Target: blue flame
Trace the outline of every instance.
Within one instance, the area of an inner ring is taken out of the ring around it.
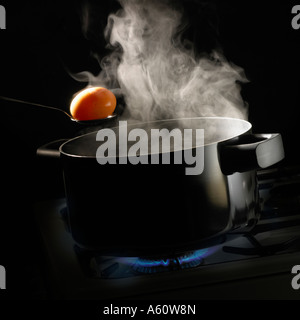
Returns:
[[[148,267],[166,266],[168,266],[170,263],[170,259],[154,260],[150,260],[138,259],[138,257],[134,264],[135,266]]]
[[[189,252],[181,255],[168,258],[159,259],[155,259],[140,258],[136,257],[118,258],[124,263],[131,266],[133,270],[144,273],[151,273],[172,270],[184,269],[192,267],[196,267],[202,264],[205,257],[214,252],[217,249],[213,247],[212,248],[208,248],[197,250],[193,252]]]
[[[190,263],[192,262],[200,259],[203,258],[208,255],[209,251],[209,249],[207,248],[205,249],[198,250],[194,252],[190,255],[188,255],[181,257],[178,258],[179,264],[181,265],[185,263]]]

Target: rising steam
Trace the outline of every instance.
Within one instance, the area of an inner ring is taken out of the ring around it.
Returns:
[[[197,57],[191,43],[181,37],[184,26],[182,19],[182,9],[166,0],[119,0],[122,7],[117,13],[109,15],[105,33],[106,39],[113,48],[112,52],[101,61],[101,71],[99,75],[95,76],[88,72],[79,73],[76,78],[94,85],[104,86],[111,89],[119,87],[124,95],[126,103],[126,110],[123,115],[127,119],[134,119],[143,121],[172,118],[203,116],[215,116],[239,118],[243,119],[247,118],[247,108],[240,94],[240,83],[247,81],[242,69],[230,63],[217,51],[208,56]]]

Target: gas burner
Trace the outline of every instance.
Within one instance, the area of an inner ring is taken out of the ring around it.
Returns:
[[[129,263],[134,271],[144,274],[151,273],[156,273],[169,271],[196,267],[202,264],[204,257],[207,256],[210,251],[207,247],[206,249],[203,249],[191,252],[186,253],[182,255],[176,256],[169,258],[156,259],[148,258],[136,258],[134,262],[129,260]]]
[[[210,255],[217,250],[217,247],[212,247],[184,253],[163,258],[151,257],[123,257],[103,256],[96,253],[90,254],[76,246],[75,249],[83,270],[91,276],[99,277],[105,279],[112,279],[132,277],[142,275],[166,272],[170,271],[187,269],[199,267],[204,262],[204,258]]]

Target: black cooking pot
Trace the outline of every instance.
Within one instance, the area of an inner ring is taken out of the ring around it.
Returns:
[[[81,247],[115,255],[145,256],[177,253],[209,246],[221,240],[224,234],[244,232],[254,227],[259,217],[259,203],[256,176],[256,169],[270,166],[285,158],[280,134],[251,134],[251,123],[240,119],[209,117],[166,120],[128,125],[127,130],[142,129],[150,136],[151,129],[180,129],[182,133],[186,129],[204,129],[204,144],[197,145],[197,140],[192,147],[195,156],[198,148],[202,148],[204,164],[203,173],[190,175],[186,174],[187,163],[173,164],[172,159],[178,150],[170,150],[170,164],[162,164],[163,152],[159,154],[159,164],[151,164],[151,154],[143,154],[149,159],[148,164],[130,164],[119,164],[122,155],[117,152],[115,156],[116,164],[99,164],[96,156],[99,146],[106,142],[97,141],[97,131],[69,140],[60,146],[59,153],[62,162],[70,228],[73,238]],[[109,129],[116,134],[117,150],[121,132],[119,127]],[[47,147],[41,147],[39,154],[47,152]]]

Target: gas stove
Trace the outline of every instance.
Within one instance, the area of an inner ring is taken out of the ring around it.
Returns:
[[[124,257],[104,256],[96,252],[80,248],[74,241],[69,231],[66,216],[66,203],[65,198],[36,203],[36,217],[45,250],[47,263],[47,280],[50,297],[62,299],[194,299],[300,299],[300,290],[292,287],[292,280],[296,275],[291,272],[294,265],[300,265],[300,170],[297,166],[287,168],[274,168],[257,172],[261,202],[261,216],[259,222],[250,232],[243,234],[227,234],[221,243],[209,248],[202,248],[188,252],[162,257]]]

